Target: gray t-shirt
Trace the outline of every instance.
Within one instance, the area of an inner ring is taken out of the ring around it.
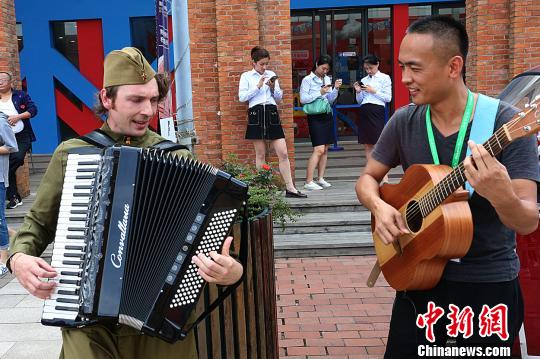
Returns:
[[[459,262],[449,261],[442,276],[448,280],[466,282],[501,282],[515,279],[519,271],[519,260],[515,250],[516,244],[514,231],[502,224],[495,210],[485,198],[475,192],[469,201],[473,219],[474,231],[472,244],[468,253]],[[425,118],[426,107],[411,104],[398,109],[392,117],[383,131],[373,151],[373,158],[382,163],[391,167],[402,165],[404,170],[413,164],[433,164],[426,131]],[[515,140],[496,157],[507,169],[511,179],[528,179],[539,182],[539,171],[536,139],[532,136]],[[457,138],[457,132],[445,138],[433,125],[434,135],[440,163],[450,166]],[[499,128],[513,117],[518,110],[503,102],[498,107],[495,129]],[[465,141],[463,146],[460,161],[465,158],[467,147],[466,143],[470,134],[472,121],[468,128]],[[472,118],[478,118],[478,113]]]

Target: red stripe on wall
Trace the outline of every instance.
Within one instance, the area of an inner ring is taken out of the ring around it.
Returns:
[[[102,28],[101,20],[79,20],[77,23],[78,47],[79,63],[79,71],[98,89],[102,89],[104,52]]]
[[[79,135],[85,134],[97,128],[101,127],[102,121],[96,118],[92,111],[83,105],[82,111],[57,89],[55,89],[55,98],[57,113],[58,117]]]
[[[401,83],[402,73],[398,63],[399,49],[406,32],[406,30],[409,24],[409,12],[408,5],[402,3],[402,5],[393,5],[393,41],[394,63],[394,67],[393,71],[394,75],[394,90],[395,108],[398,108],[408,104],[410,102],[409,97],[409,93],[406,87]]]

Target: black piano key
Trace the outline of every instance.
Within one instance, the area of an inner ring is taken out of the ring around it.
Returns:
[[[68,227],[68,231],[84,231],[82,232],[86,231],[87,228],[85,227],[80,227],[82,228],[76,227]]]
[[[93,179],[95,176],[93,174],[90,174],[86,175],[78,175],[74,178],[81,180],[89,179]]]
[[[77,210],[72,210],[71,209],[70,214],[81,214],[86,215],[88,212],[87,208],[86,210],[76,209]]]
[[[66,235],[66,239],[84,239],[82,240],[86,239],[86,236],[82,235]],[[70,230],[70,228],[67,229]]]
[[[93,172],[93,173],[97,171],[97,167],[95,168],[79,168],[78,167],[77,172],[85,173],[89,172]]]
[[[94,187],[91,185],[76,185],[75,184],[74,189],[91,189]]]
[[[66,244],[65,249],[70,250],[78,250],[82,251],[86,248],[84,246],[68,245],[67,246]]]
[[[69,221],[82,221],[82,222],[86,221],[86,217],[69,217]]]
[[[77,261],[69,260],[65,260],[67,261],[62,261],[62,264],[69,265],[79,265],[83,262],[81,261]]]
[[[75,197],[88,197],[90,194],[87,192],[74,192],[73,195]]]
[[[71,311],[78,312],[78,308],[76,307],[71,307],[59,306],[55,306],[55,310]]]
[[[60,271],[61,276],[62,275],[69,276],[76,276],[76,277],[80,276],[80,272],[70,271]]]
[[[77,295],[79,294],[79,290],[69,290],[61,289],[63,290],[58,290],[57,294],[58,293],[60,295]]]
[[[67,303],[78,304],[79,302],[79,300],[78,299],[62,298],[58,298],[55,300],[59,303]]]
[[[90,203],[80,202],[74,202],[70,204],[72,205],[70,206],[75,207],[84,207],[88,208],[89,204]]]
[[[99,161],[98,160],[94,160],[92,161],[84,161],[78,162],[79,167],[80,166],[87,165],[97,165],[95,166],[99,165]]]
[[[84,254],[76,253],[64,253],[64,257],[73,258],[85,259],[84,258]]]
[[[59,283],[64,284],[69,284],[80,285],[80,281],[78,280],[65,279],[61,279],[60,278]]]

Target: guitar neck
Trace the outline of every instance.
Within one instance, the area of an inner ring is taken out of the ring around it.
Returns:
[[[459,188],[463,186],[466,181],[463,162],[462,162],[455,168],[419,200],[420,209],[424,218],[430,213],[455,191]],[[506,126],[501,126],[483,145],[484,147],[492,157],[498,155],[511,141],[510,137],[506,131]]]

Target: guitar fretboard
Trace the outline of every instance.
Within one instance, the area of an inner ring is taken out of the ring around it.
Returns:
[[[456,190],[462,186],[466,181],[463,162],[462,162],[450,173],[419,200],[419,205],[421,213],[424,218],[438,206]],[[501,126],[483,145],[484,147],[492,157],[498,155],[511,141],[506,132],[505,131],[506,126]]]

